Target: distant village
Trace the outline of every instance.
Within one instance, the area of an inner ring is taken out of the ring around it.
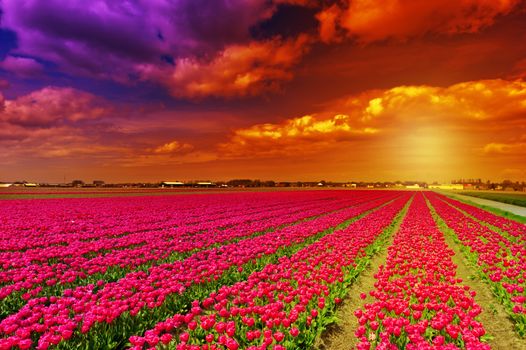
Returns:
[[[91,182],[86,182],[82,180],[76,180],[66,183],[41,183],[24,181],[8,182],[0,182],[0,188],[17,187],[72,188],[188,188],[243,188],[276,187],[318,188],[322,187],[345,188],[359,188],[378,189],[382,188],[407,189],[431,189],[454,190],[493,190],[516,191],[526,191],[526,182],[522,182],[507,180],[501,182],[483,181],[480,179],[465,179],[453,180],[449,183],[441,183],[435,182],[431,183],[416,181],[374,182],[355,181],[343,182],[337,182],[321,180],[319,181],[278,181],[268,180],[264,181],[256,179],[234,179],[227,181],[214,181],[206,180],[184,181],[163,181],[148,183],[107,183],[102,180],[95,180]]]

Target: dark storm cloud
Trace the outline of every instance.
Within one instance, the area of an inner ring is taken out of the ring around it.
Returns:
[[[60,1],[56,0],[42,1],[4,0],[0,5],[2,9],[2,33],[16,33],[18,48],[13,50],[13,44],[4,51],[13,51],[17,54],[40,58],[55,63],[60,68],[71,74],[82,73],[99,77],[107,77],[125,81],[133,76],[134,65],[138,63],[166,64],[165,57],[205,56],[210,55],[230,44],[247,42],[250,38],[249,28],[260,21],[269,18],[273,13],[274,5],[265,0],[241,1],[217,1],[195,0],[173,1],[166,0],[148,1],[120,1],[100,0],[87,2],[79,0]]]

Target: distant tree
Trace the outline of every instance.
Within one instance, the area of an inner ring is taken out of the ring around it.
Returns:
[[[248,179],[234,179],[227,182],[227,185],[233,187],[251,187],[253,183],[252,180]]]
[[[72,186],[76,187],[80,187],[84,185],[84,181],[80,180],[73,180],[72,182]]]

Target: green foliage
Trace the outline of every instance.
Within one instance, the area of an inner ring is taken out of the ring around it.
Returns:
[[[88,332],[84,334],[77,330],[72,338],[59,344],[56,349],[119,349],[131,345],[127,342],[131,335],[141,335],[147,330],[152,328],[159,322],[178,313],[186,313],[190,308],[192,301],[201,300],[224,285],[231,285],[239,281],[246,280],[249,275],[256,271],[262,270],[266,265],[277,263],[280,257],[293,255],[294,253],[336,230],[344,228],[378,208],[375,208],[343,222],[337,226],[318,233],[310,237],[299,244],[280,248],[274,254],[262,256],[243,265],[242,271],[238,272],[238,266],[233,266],[222,274],[219,279],[192,285],[181,294],[173,294],[167,297],[164,303],[159,307],[152,309],[144,308],[135,316],[131,316],[129,312],[124,313],[110,324],[104,323],[95,323]],[[305,349],[311,347],[316,336],[296,340],[308,345]]]

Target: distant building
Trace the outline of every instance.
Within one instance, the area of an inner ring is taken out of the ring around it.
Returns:
[[[412,185],[407,185],[406,188],[409,189],[419,189],[421,188],[419,184],[414,184]]]
[[[161,187],[181,187],[185,185],[183,182],[179,181],[164,181],[162,182],[161,183]]]
[[[196,185],[199,187],[212,187],[216,185],[212,182],[208,181],[201,181],[196,183]]]
[[[10,183],[0,183],[0,188],[5,188],[10,187],[14,184]]]
[[[429,185],[429,189],[433,189],[450,190],[462,190],[464,189],[464,185],[462,184],[431,184],[433,185]]]
[[[93,183],[94,186],[99,187],[103,186],[105,183],[104,181],[100,180],[94,180]]]

